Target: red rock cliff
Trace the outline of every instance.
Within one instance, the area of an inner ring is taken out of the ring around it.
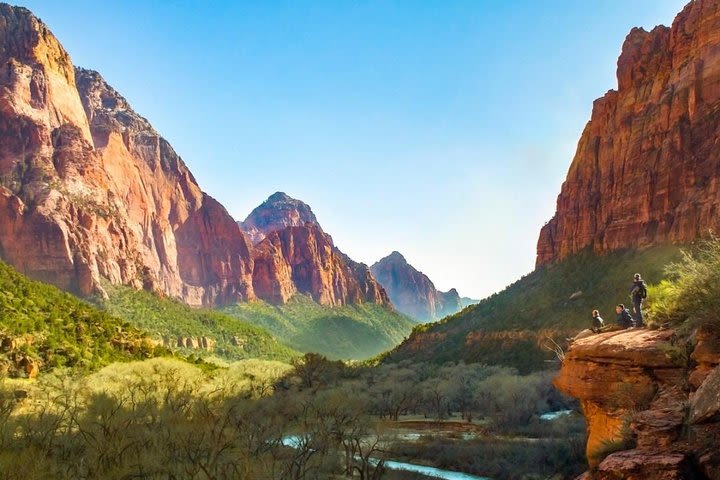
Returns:
[[[339,305],[368,302],[391,306],[385,291],[372,276],[367,266],[353,261],[335,247],[331,237],[318,226],[309,224],[304,226],[292,226],[276,231],[270,232],[256,247],[254,278],[254,288],[259,296],[274,302],[285,302],[297,292],[311,295],[314,300],[323,305]]]
[[[715,327],[697,332],[689,341],[678,338],[673,331],[627,330],[596,335],[574,342],[566,356],[554,384],[562,391],[580,400],[588,426],[587,454],[589,463],[596,473],[585,477],[600,480],[631,479],[660,480],[702,478],[713,479],[720,478],[720,421],[720,334]],[[619,451],[608,455],[611,444]]]
[[[44,25],[25,9],[2,4],[0,14],[0,152],[0,256],[26,274],[84,295],[102,291],[101,280],[157,290],[196,305],[252,298],[250,246],[236,224],[220,205],[203,193],[178,155],[97,73],[74,68],[67,53]]]
[[[600,252],[664,242],[682,242],[692,240],[712,229],[718,232],[720,225],[720,152],[716,145],[720,129],[720,2],[713,0],[696,0],[689,3],[676,18],[671,28],[660,26],[649,32],[637,28],[632,30],[624,42],[617,69],[618,87],[594,102],[591,118],[580,137],[576,154],[558,198],[556,214],[540,233],[537,252],[537,264],[541,265],[559,260],[588,247]]]
[[[256,250],[224,207],[202,191],[187,167],[171,146],[96,72],[74,68],[69,56],[45,25],[25,9],[0,3],[0,257],[27,275],[83,295],[103,292],[103,281],[153,290],[177,298],[189,304],[209,306],[259,298],[285,303],[294,292],[310,293],[318,302],[329,305],[368,302],[390,305],[385,294],[364,265],[357,264],[336,250],[329,236],[321,232],[308,206],[279,193],[272,197],[294,215],[255,215],[252,226],[263,236],[273,229],[310,221],[310,225],[279,233]]]

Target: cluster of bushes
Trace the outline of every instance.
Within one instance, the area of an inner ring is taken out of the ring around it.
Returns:
[[[459,441],[436,437],[425,438],[417,442],[394,442],[392,449],[395,456],[408,459],[429,458],[440,468],[457,470],[498,480],[530,480],[574,478],[584,471],[585,439],[584,428],[578,428],[578,422],[569,417],[557,419],[557,423],[550,428],[556,436],[548,438],[534,439],[524,439],[480,438]]]
[[[648,322],[651,327],[669,323],[675,325],[685,325],[688,329],[703,324],[717,324],[720,317],[720,260],[720,239],[714,237],[700,243],[693,248],[683,252],[680,260],[669,264],[665,269],[666,279],[649,289],[649,301]]]
[[[297,389],[291,394],[271,395],[279,376],[286,373],[289,367],[269,366],[274,373],[257,376],[265,370],[261,365],[244,363],[209,374],[184,362],[168,359],[155,359],[143,362],[115,364],[87,377],[73,377],[59,371],[42,379],[19,394],[17,383],[5,383],[0,391],[0,479],[146,478],[151,479],[275,479],[328,478],[335,473],[350,471],[362,472],[361,478],[379,478],[383,468],[376,469],[369,459],[377,452],[378,436],[373,435],[373,423],[359,402],[340,390],[317,391]]]
[[[100,310],[50,285],[30,280],[5,263],[0,262],[0,339],[3,343],[0,363],[7,374],[25,374],[14,365],[19,360],[36,362],[42,369],[47,370],[57,367],[71,367],[86,371],[94,370],[113,361],[147,358],[168,352],[164,349],[158,348],[148,339],[143,331],[111,314]]]
[[[446,364],[441,366],[430,363],[414,363],[405,361],[397,364],[383,364],[365,372],[356,388],[365,390],[370,399],[371,412],[383,419],[397,420],[403,415],[420,415],[426,418],[441,420],[452,419],[468,422],[486,418],[485,426],[496,432],[509,432],[537,421],[540,413],[571,408],[572,404],[552,387],[553,372],[544,372],[521,376],[512,368],[477,364]]]
[[[470,471],[483,475],[495,472],[495,464],[508,469],[503,479],[514,473],[582,470],[582,457],[566,445],[578,436],[584,439],[581,423],[569,423],[559,427],[537,421],[537,414],[549,408],[564,407],[562,400],[549,390],[549,376],[519,377],[509,370],[483,366],[408,364],[377,367],[352,367],[310,353],[290,365],[249,359],[223,368],[201,369],[182,361],[165,358],[114,364],[86,377],[61,368],[31,384],[6,379],[0,387],[0,479],[83,478],[213,479],[220,478],[257,479],[305,479],[352,475],[360,479],[409,478],[383,468],[386,458],[415,458],[436,463],[441,468]],[[499,443],[495,440],[442,441],[427,437],[415,444],[398,442],[391,419],[414,413],[439,418],[484,418],[483,423],[509,437],[532,426],[535,441],[517,439]],[[514,454],[521,444],[526,451],[513,462],[501,460]],[[505,411],[523,411],[521,416]],[[535,464],[544,455],[544,463]]]

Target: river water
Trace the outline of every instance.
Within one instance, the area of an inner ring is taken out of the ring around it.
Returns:
[[[420,465],[410,463],[387,460],[383,465],[388,469],[417,473],[419,473],[430,477],[448,480],[490,480],[489,478],[476,476],[464,473],[446,470]]]
[[[421,465],[398,461],[386,460],[384,463],[385,468],[393,470],[419,473],[430,477],[447,480],[492,480],[486,477],[481,477],[459,472],[452,471]],[[299,444],[301,440],[299,436],[290,435],[282,438],[282,444],[289,447],[298,448]],[[374,460],[374,464],[378,464],[378,460]]]

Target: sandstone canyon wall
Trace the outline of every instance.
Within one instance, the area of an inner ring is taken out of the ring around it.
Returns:
[[[286,303],[295,293],[309,294],[316,302],[326,305],[340,305],[370,302],[390,307],[390,302],[384,289],[375,279],[366,265],[354,261],[335,246],[331,236],[324,232],[310,206],[281,192],[277,192],[250,213],[244,222],[238,223],[248,235],[256,240],[254,260],[254,288],[258,296],[274,302]]]
[[[223,207],[202,192],[183,162],[168,144],[97,73],[74,68],[69,56],[46,26],[25,9],[0,4],[0,61],[2,65],[0,88],[0,256],[27,275],[84,295],[102,293],[101,280],[156,290],[195,305],[254,298],[251,279],[252,265],[248,242]]]
[[[720,3],[713,0],[696,0],[689,3],[676,18],[671,27],[658,26],[649,32],[639,28],[633,29],[624,42],[617,66],[618,87],[594,102],[591,118],[580,137],[576,153],[558,198],[556,214],[540,233],[537,251],[537,266],[557,261],[586,248],[600,253],[612,250],[668,242],[680,243],[690,241],[720,227],[720,152],[716,144],[720,127]]]
[[[256,247],[258,253],[255,259],[254,286],[256,292],[261,296],[275,302],[285,302],[297,292],[308,294],[318,303],[326,305],[342,305],[350,303],[363,303],[367,302],[390,306],[390,302],[384,290],[373,277],[366,265],[354,262],[335,247],[331,237],[315,224],[304,226],[290,226],[277,231],[270,232]]]
[[[555,383],[560,390],[580,400],[588,425],[587,456],[593,472],[584,476],[596,480],[608,480],[637,478],[647,480],[720,479],[720,366],[720,332],[717,327],[707,326],[697,331],[689,338],[680,338],[672,331],[627,330],[600,334],[574,342],[567,354]],[[614,444],[616,453],[607,454]]]
[[[388,305],[387,297],[366,269],[341,255],[324,233],[314,231],[279,234],[257,250],[221,204],[203,192],[178,154],[97,72],[73,67],[70,57],[46,26],[26,9],[0,3],[0,258],[29,276],[82,295],[103,294],[103,281],[143,288],[180,299],[188,304],[209,306],[259,298],[284,302],[295,292],[310,293],[320,304],[335,305],[368,301]],[[315,221],[309,208],[292,221],[298,222]],[[255,235],[269,225],[258,216]],[[275,200],[288,202],[290,197],[279,195]]]

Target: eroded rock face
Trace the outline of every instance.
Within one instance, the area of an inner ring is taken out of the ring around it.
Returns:
[[[336,248],[333,243],[332,238],[317,225],[307,224],[303,226],[290,226],[278,231],[271,231],[256,247],[254,278],[254,289],[258,296],[277,302],[285,302],[297,292],[310,295],[318,303],[332,306],[370,302],[390,306],[387,294],[375,280],[366,265],[354,262]]]
[[[703,423],[720,419],[720,367],[716,367],[707,377],[698,390],[693,394],[690,405],[690,421],[694,423]]]
[[[441,292],[436,289],[433,283],[428,277],[411,266],[399,252],[395,251],[370,267],[372,273],[381,285],[385,288],[394,306],[401,312],[421,322],[436,320],[457,312],[463,308],[463,303],[457,291],[453,289],[447,292]]]
[[[240,227],[249,237],[254,245],[259,243],[271,232],[281,230],[290,226],[303,226],[307,224],[320,226],[309,205],[299,200],[293,198],[282,192],[277,192],[253,210],[243,222],[239,222]]]
[[[223,207],[202,192],[189,171],[170,145],[95,72],[74,68],[69,56],[48,29],[26,9],[0,5],[0,61],[3,65],[0,83],[0,256],[25,274],[83,295],[101,292],[101,278],[118,283],[160,291],[194,305],[210,305],[221,302],[254,298],[251,279],[252,263],[250,244]]]
[[[687,455],[674,453],[655,454],[633,451],[626,451],[611,455],[599,466],[597,474],[592,479],[597,480],[619,480],[631,478],[661,480],[689,480],[696,477]]]
[[[661,389],[669,388],[680,381],[685,365],[679,364],[668,353],[678,349],[674,344],[674,333],[670,331],[625,330],[596,335],[574,342],[566,356],[560,373],[554,383],[562,391],[580,400],[588,425],[587,453],[591,465],[605,442],[622,440],[624,426],[629,426],[628,412],[647,408]]]
[[[720,363],[720,341],[717,340],[720,338],[720,326],[705,325],[698,329],[695,335],[696,344],[690,358],[696,364],[690,375],[689,381],[692,387],[696,389],[700,387],[707,377]]]
[[[0,239],[0,257],[27,275],[82,295],[103,294],[103,281],[156,291],[195,306],[210,306],[260,298],[274,302],[286,302],[294,292],[308,293],[326,306],[369,301],[389,306],[386,294],[365,267],[342,255],[320,229],[310,207],[281,193],[274,194],[244,222],[256,239],[291,226],[296,229],[278,235],[257,250],[221,204],[203,192],[178,154],[97,72],[73,67],[69,56],[44,24],[25,9],[1,4],[0,9]]]
[[[720,152],[715,143],[720,130],[720,117],[716,114],[720,106],[720,6],[717,1],[693,1],[677,16],[671,28],[660,26],[649,32],[638,28],[632,30],[624,42],[617,69],[618,87],[594,102],[591,118],[581,136],[576,153],[558,198],[556,214],[542,230],[538,241],[537,264],[541,265],[560,260],[587,247],[599,252],[669,242],[684,242],[693,240],[720,226]]]
[[[720,459],[715,453],[720,445],[720,423],[716,417],[720,384],[714,373],[708,377],[696,393],[689,380],[695,364],[687,349],[692,347],[670,330],[658,331],[632,329],[595,335],[574,342],[567,353],[554,384],[561,390],[579,400],[588,425],[587,455],[589,464],[597,470],[590,478],[598,480],[641,478],[649,480],[705,478],[699,472],[720,472]],[[607,455],[609,446],[621,451]],[[706,340],[720,343],[719,336]]]

